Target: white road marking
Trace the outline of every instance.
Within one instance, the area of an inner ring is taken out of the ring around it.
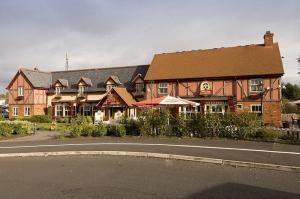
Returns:
[[[91,146],[112,145],[117,145],[138,146],[157,146],[174,147],[191,148],[210,149],[225,150],[240,151],[255,152],[270,153],[279,154],[300,155],[300,152],[282,151],[264,150],[258,149],[240,148],[220,147],[207,146],[195,145],[184,145],[168,144],[164,144],[144,143],[127,143],[123,142],[125,143],[80,143],[62,144],[58,144],[38,145],[34,145],[14,146],[4,146],[0,147],[0,149],[11,149],[28,148],[32,148],[53,147],[57,147],[78,146]]]

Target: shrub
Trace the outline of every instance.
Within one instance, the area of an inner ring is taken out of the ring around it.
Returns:
[[[97,137],[105,136],[107,134],[107,130],[106,126],[102,123],[99,123],[98,126],[96,126],[92,134],[92,136]]]
[[[70,137],[79,137],[82,133],[82,126],[80,124],[72,123],[69,130],[70,130]]]
[[[123,124],[125,126],[126,130],[126,134],[128,135],[139,136],[141,134],[140,131],[139,122],[137,120],[124,118],[121,120],[121,124]]]
[[[169,131],[170,131],[168,135],[171,136],[176,136],[180,137],[189,135],[188,133],[187,124],[187,120],[183,117],[180,115],[174,117],[170,117],[170,126]]]
[[[93,124],[93,120],[91,116],[83,116],[82,119],[82,123],[84,123]]]
[[[116,125],[110,125],[108,129],[109,136],[110,135],[111,135],[119,137],[124,137],[126,134],[126,129],[124,125],[123,124],[120,124]]]
[[[81,135],[84,136],[91,136],[95,130],[95,126],[92,124],[88,123],[84,123],[80,126],[82,127]]]
[[[20,123],[15,123],[17,124],[13,125],[13,132],[14,134],[18,134],[22,135],[28,133],[28,128],[26,128],[26,126],[24,124]]]
[[[5,136],[5,137],[9,136],[13,133],[13,129],[11,125],[7,122],[1,122],[0,125],[0,134],[1,136]]]
[[[273,141],[278,139],[282,134],[278,131],[272,129],[262,128],[260,129],[255,133],[254,137],[257,138],[267,141]]]
[[[32,116],[28,119],[27,120],[34,123],[51,123],[52,121],[52,120],[51,116],[47,115],[36,115]]]

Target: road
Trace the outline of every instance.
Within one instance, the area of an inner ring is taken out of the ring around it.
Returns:
[[[227,140],[215,140],[193,139],[164,138],[134,137],[118,138],[112,137],[106,137],[102,138],[88,138],[47,140],[40,141],[8,142],[0,142],[0,153],[40,152],[65,151],[123,151],[146,152],[184,155],[202,157],[215,158],[241,161],[254,162],[292,166],[300,166],[300,149],[299,145],[291,145],[272,143],[258,142]]]
[[[268,199],[295,199],[300,197],[300,173],[294,173],[257,169],[224,167],[224,166],[209,164],[201,164],[194,162],[145,158],[106,156],[74,156],[70,157],[60,156],[55,157],[7,158],[0,158],[0,182],[1,198],[9,199],[12,198],[27,198],[50,199],[71,198],[75,199],[80,198],[156,198],[213,198],[218,199],[223,198],[238,199],[236,198],[251,199],[255,198]]]

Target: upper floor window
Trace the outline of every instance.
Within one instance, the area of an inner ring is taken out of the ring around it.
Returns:
[[[161,94],[168,94],[168,92],[167,83],[163,82],[164,83],[159,83],[158,88],[158,93]]]
[[[27,106],[25,106],[24,109],[24,116],[30,116],[31,114],[31,107]]]
[[[262,79],[252,79],[249,81],[250,91],[253,92],[258,92],[263,90],[263,83]]]
[[[57,95],[61,93],[61,87],[60,86],[56,86],[55,89],[56,96]]]
[[[19,114],[19,108],[17,107],[13,107],[13,116],[18,116]]]
[[[144,84],[140,83],[138,83],[135,85],[135,89],[137,93],[145,92],[144,91]]]
[[[18,96],[24,96],[24,87],[18,87]]]
[[[81,85],[80,84],[79,89],[78,91],[80,95],[84,94],[85,90],[85,86]]]

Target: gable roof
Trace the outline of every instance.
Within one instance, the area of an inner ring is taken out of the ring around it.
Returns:
[[[68,85],[68,80],[64,79],[59,79],[55,81],[54,84],[58,83],[57,82],[61,84],[63,87],[67,87]]]
[[[85,77],[81,77],[77,83],[78,85],[82,80],[86,85],[91,86],[92,86],[92,82],[90,78]]]
[[[33,86],[37,88],[49,88],[51,84],[51,74],[50,72],[46,72],[38,70],[33,70],[22,68],[20,69]]]
[[[106,82],[110,79],[112,79],[116,84],[120,84],[118,85],[122,84],[119,79],[118,76],[114,75],[110,75],[104,82],[104,83],[108,83]]]
[[[161,80],[174,79],[197,78],[229,77],[260,75],[282,75],[284,72],[280,53],[278,43],[275,43],[270,46],[265,46],[264,44],[256,45],[239,46],[235,47],[221,48],[202,50],[185,51],[181,52],[157,54],[155,55],[144,80]]]
[[[112,92],[114,92],[125,102],[127,106],[133,106],[134,103],[136,103],[136,101],[133,97],[127,90],[126,88],[122,87],[114,87],[109,91],[105,93],[105,94],[98,103],[97,106],[98,106],[104,102],[106,98],[106,96]]]

